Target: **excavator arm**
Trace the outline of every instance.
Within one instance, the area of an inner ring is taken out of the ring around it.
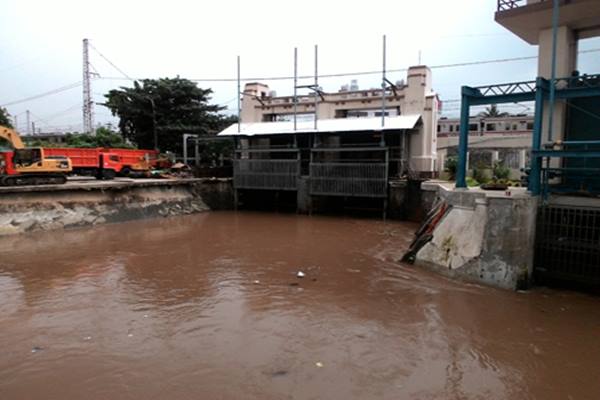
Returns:
[[[2,126],[0,126],[0,138],[2,138],[6,140],[12,145],[14,149],[22,149],[25,147],[18,133],[15,131],[9,128]]]

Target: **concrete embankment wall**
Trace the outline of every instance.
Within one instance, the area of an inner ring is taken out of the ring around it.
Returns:
[[[230,179],[188,179],[186,180],[161,180],[120,182],[72,183],[64,185],[12,188],[0,188],[0,236],[34,231],[60,229],[147,218],[172,216],[206,211],[212,209],[224,209],[233,207],[233,198]]]
[[[416,257],[416,264],[430,267],[452,277],[459,277],[507,289],[517,289],[529,286],[532,276],[537,198],[530,196],[523,191],[509,195],[503,193],[487,193],[480,191],[449,190],[440,185],[436,185],[438,196],[450,206],[450,210],[433,231],[433,239],[420,249]]]

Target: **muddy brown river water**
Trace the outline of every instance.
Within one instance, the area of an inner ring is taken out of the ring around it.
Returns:
[[[396,263],[412,237],[415,224],[367,220],[252,213],[217,212],[183,217],[118,224],[63,232],[50,232],[0,239],[0,399],[525,399],[600,399],[600,298],[582,294],[544,289],[516,293],[448,280],[433,273]],[[299,269],[306,277],[296,278]]]

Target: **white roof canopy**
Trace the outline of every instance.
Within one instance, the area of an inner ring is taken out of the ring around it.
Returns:
[[[218,136],[243,136],[293,134],[310,133],[350,132],[369,131],[382,131],[414,129],[421,119],[420,115],[416,114],[414,115],[404,115],[385,118],[385,126],[381,127],[381,117],[367,118],[345,118],[317,120],[317,130],[314,129],[314,121],[297,121],[297,128],[294,132],[294,121],[265,122],[255,123],[242,123],[238,133],[238,124],[233,124],[218,134]]]

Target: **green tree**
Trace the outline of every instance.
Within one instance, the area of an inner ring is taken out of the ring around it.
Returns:
[[[66,133],[64,143],[56,143],[37,139],[28,142],[28,145],[34,147],[66,147],[89,148],[103,147],[118,148],[135,148],[131,144],[127,143],[119,133],[109,128],[111,127],[101,127],[96,130],[95,135],[75,133]]]
[[[0,126],[4,126],[10,128],[14,128],[10,119],[10,115],[8,112],[5,108],[0,107]]]
[[[505,112],[500,112],[496,104],[491,104],[490,106],[485,109],[485,111],[480,112],[478,115],[482,117],[495,118],[497,118],[509,116],[509,113]]]
[[[453,182],[456,178],[456,174],[458,166],[458,157],[454,156],[449,156],[446,160],[444,167],[445,172],[449,173],[448,174],[448,179]]]
[[[141,148],[154,148],[154,130],[156,130],[158,141],[158,146],[161,151],[172,151],[178,153],[182,153],[182,137],[184,133],[204,135],[213,135],[236,121],[236,117],[228,117],[219,113],[224,107],[208,104],[213,90],[199,88],[194,82],[178,77],[174,78],[148,79],[134,82],[133,88],[124,87],[112,90],[105,96],[107,100],[103,105],[110,109],[113,115],[119,117],[119,128],[123,137],[136,144]]]

